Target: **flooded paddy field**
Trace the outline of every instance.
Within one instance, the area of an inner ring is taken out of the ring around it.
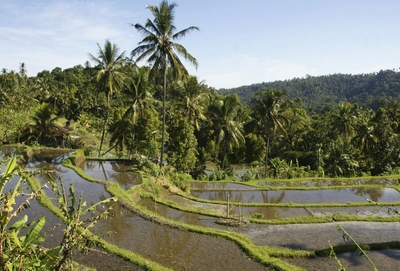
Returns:
[[[239,191],[235,190],[203,191],[192,191],[192,195],[199,198],[214,201],[226,201],[229,195],[229,200],[234,202],[253,203],[296,203],[300,204],[311,203],[336,203],[359,202],[365,202],[369,200],[376,202],[393,202],[400,201],[400,193],[396,190],[392,188],[386,188],[381,187],[377,188],[367,188],[363,189],[351,188],[334,189],[314,190],[284,190],[262,191]]]
[[[236,243],[224,239],[181,230],[158,224],[140,217],[116,203],[112,211],[112,218],[98,223],[94,229],[96,233],[111,233],[103,237],[110,243],[175,270],[270,270],[261,264],[251,259]],[[335,228],[339,223],[358,243],[373,243],[399,241],[400,224],[396,222],[337,222],[314,224],[292,224],[284,225],[252,224],[239,228],[226,226],[215,223],[216,217],[174,209],[149,199],[142,199],[138,203],[159,216],[193,225],[238,233],[249,238],[255,245],[298,250],[313,250],[327,248],[329,244],[336,245],[349,244],[343,240],[341,232]],[[255,187],[240,183],[216,183],[194,182],[192,194],[204,200],[215,200],[225,202],[228,194],[231,201],[254,203],[332,203],[365,202],[367,198],[380,203],[400,201],[399,193],[390,186],[397,185],[395,181],[384,180],[380,181],[361,180],[358,187],[349,187],[329,189],[329,186],[339,186],[333,182],[321,185],[322,190],[296,190],[293,181],[283,190],[259,190]],[[67,187],[73,183],[77,194],[82,193],[89,205],[110,197],[101,181],[117,183],[122,189],[127,190],[142,183],[139,175],[132,171],[130,165],[116,161],[110,162],[86,161],[83,167],[85,173],[100,180],[100,183],[92,183],[79,176],[74,170],[64,167],[61,163],[71,152],[59,153],[52,158],[49,154],[34,157],[25,164],[26,169],[31,170],[47,169],[61,178]],[[338,214],[372,217],[394,216],[385,207],[377,206],[343,207],[265,207],[231,206],[229,211],[231,215],[243,215],[249,217],[255,214],[261,215],[264,220],[278,220],[284,218],[330,216]],[[100,270],[142,270],[141,268],[106,251],[99,250],[83,255],[78,253],[74,255],[74,260]],[[170,193],[163,196],[162,200],[176,203],[183,208],[196,208],[200,210],[210,210],[217,215],[224,216],[228,210],[226,204],[214,204],[206,201],[200,202]],[[380,251],[366,251],[379,270],[396,270],[400,257],[399,249],[388,249]],[[334,260],[323,257],[294,259],[284,258],[286,262],[306,270],[337,270],[337,264]],[[365,257],[360,257],[351,253],[340,253],[338,257],[346,270],[367,270],[372,269]],[[59,219],[35,202],[26,213],[33,219],[46,215],[49,228],[60,223]],[[54,232],[54,237],[47,240],[49,246],[57,243],[60,237],[60,232]],[[48,181],[47,175],[37,174],[36,177],[42,185]],[[362,187],[367,183],[378,187]],[[45,191],[50,198],[53,191]],[[399,211],[399,207],[393,205],[393,209]],[[283,182],[276,187],[284,186]],[[305,183],[298,186],[304,187]]]

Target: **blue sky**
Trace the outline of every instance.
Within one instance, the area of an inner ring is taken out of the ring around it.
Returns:
[[[374,72],[383,69],[398,69],[400,65],[400,37],[399,18],[400,0],[254,0],[181,0],[173,1],[178,5],[175,11],[175,23],[178,30],[191,26],[198,26],[200,31],[194,31],[179,41],[200,62],[197,71],[186,62],[189,72],[210,86],[217,88],[229,88],[256,83],[290,79],[298,77],[325,75],[337,73],[357,74]],[[101,45],[108,39],[129,55],[142,38],[129,23],[145,23],[146,19],[153,17],[145,5],[158,5],[160,1],[148,0],[132,0],[108,1],[104,0],[64,1],[37,0],[33,1],[13,0],[0,0],[0,68],[18,71],[20,63],[25,62],[29,76],[34,76],[42,70],[51,70],[56,67],[66,68],[85,63],[89,59],[89,53],[97,55],[97,42]]]

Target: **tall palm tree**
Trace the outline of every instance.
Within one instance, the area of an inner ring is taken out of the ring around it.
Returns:
[[[236,93],[218,98],[210,105],[209,110],[210,116],[210,120],[215,131],[216,137],[216,142],[222,149],[222,159],[221,168],[224,169],[226,157],[229,151],[236,147],[241,147],[245,143],[245,139],[243,133],[243,123],[238,120],[240,112],[242,105]]]
[[[282,109],[283,99],[286,95],[283,91],[266,89],[260,91],[256,93],[251,103],[255,118],[258,122],[258,128],[263,132],[266,142],[267,146],[265,160],[265,176],[268,177],[268,159],[269,147],[271,139],[274,135],[278,132],[282,133],[286,138],[287,136],[286,131],[284,126],[285,120]]]
[[[106,40],[103,49],[98,43],[98,58],[90,54],[91,59],[95,62],[99,70],[97,74],[98,92],[104,92],[106,96],[106,113],[104,119],[104,123],[102,131],[102,134],[99,151],[99,156],[101,153],[105,133],[109,116],[110,101],[114,93],[122,88],[124,80],[124,75],[122,71],[122,67],[125,60],[124,58],[125,52],[119,54],[119,49],[116,44],[112,44],[109,40]]]
[[[181,44],[174,42],[194,30],[200,30],[195,26],[191,26],[180,31],[176,32],[176,28],[174,24],[174,10],[177,5],[174,3],[170,4],[166,1],[162,1],[158,6],[148,6],[147,8],[153,13],[154,20],[147,19],[146,25],[136,24],[133,26],[144,36],[143,40],[139,42],[139,46],[134,49],[131,53],[131,57],[137,57],[136,61],[147,60],[148,63],[152,65],[150,72],[150,77],[153,78],[159,71],[163,72],[163,92],[162,127],[162,145],[160,161],[160,167],[162,167],[164,151],[165,137],[165,116],[166,88],[168,68],[170,67],[174,77],[180,79],[188,75],[188,72],[178,56],[179,55],[192,64],[197,68],[198,64],[197,60],[191,55],[187,51]]]

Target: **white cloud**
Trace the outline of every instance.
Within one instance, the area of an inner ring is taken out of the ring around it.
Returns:
[[[199,79],[205,79],[207,84],[218,89],[221,88],[230,88],[257,83],[289,79],[296,77],[303,77],[313,69],[297,63],[282,59],[270,59],[266,57],[262,57],[250,56],[246,54],[239,55],[235,55],[229,59],[215,59],[213,64],[205,63],[205,67],[213,67],[203,71],[200,64],[198,72],[195,71],[189,68],[191,74],[198,74]]]
[[[135,30],[127,24],[131,19],[132,13],[125,9],[120,9],[111,2],[107,1],[79,1],[61,2],[49,2],[31,3],[21,6],[11,5],[0,7],[0,11],[5,11],[9,18],[0,19],[1,24],[0,29],[0,37],[2,41],[0,45],[0,52],[1,65],[8,69],[17,70],[20,62],[25,62],[30,76],[44,69],[52,69],[56,67],[68,68],[83,63],[89,59],[89,53],[96,54],[98,49],[97,44],[103,45],[106,39],[117,44],[122,50],[133,50]]]

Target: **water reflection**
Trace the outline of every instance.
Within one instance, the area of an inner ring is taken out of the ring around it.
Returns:
[[[128,249],[145,257],[151,259],[175,270],[265,270],[265,267],[248,259],[242,252],[238,246],[229,241],[209,236],[202,235],[185,231],[181,231],[152,223],[135,215],[128,215],[129,211],[123,211],[118,219],[119,223],[113,224],[115,233],[105,238],[108,241],[122,248]],[[96,225],[96,230],[102,231],[112,227],[106,225],[109,221],[101,221]],[[121,220],[125,220],[125,223],[121,224]]]
[[[344,188],[342,189],[312,190],[300,190],[254,191],[192,191],[193,196],[209,200],[220,201],[226,201],[228,194],[231,201],[249,203],[290,203],[336,203],[359,202],[365,202],[366,200],[365,195],[369,195],[370,198],[376,202],[391,202],[400,201],[400,193],[393,189],[389,188],[377,188],[355,189]]]
[[[322,180],[288,180],[280,181],[276,180],[272,181],[265,181],[257,184],[263,186],[280,187],[318,187],[341,186],[347,186],[366,185],[387,186],[394,185],[398,185],[397,180],[391,179],[381,178],[383,179],[366,179],[348,180],[344,179]]]
[[[132,187],[141,183],[141,179],[140,175],[132,170],[132,162],[126,161],[89,161],[91,160],[83,162],[83,170],[89,175],[95,178],[107,181],[114,181],[118,183],[123,189],[128,189]]]
[[[376,202],[382,197],[385,192],[384,188],[372,188],[358,187],[356,188],[352,188],[351,191],[352,191],[357,195],[373,201]]]
[[[190,184],[192,189],[207,190],[255,190],[255,188],[244,184],[231,183],[221,182],[191,182]]]

